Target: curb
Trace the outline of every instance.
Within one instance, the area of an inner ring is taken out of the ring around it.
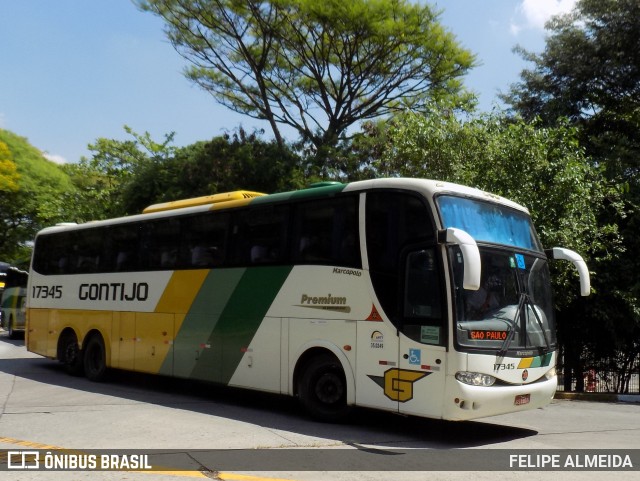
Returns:
[[[553,399],[574,400],[596,402],[621,403],[625,403],[640,404],[640,395],[607,393],[587,393],[567,392],[557,391]]]

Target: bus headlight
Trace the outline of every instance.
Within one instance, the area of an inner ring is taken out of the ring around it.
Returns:
[[[545,378],[548,380],[550,380],[556,377],[556,371],[555,367],[551,369],[545,374]]]
[[[459,381],[473,386],[480,386],[487,387],[491,386],[496,382],[496,378],[490,375],[474,372],[459,371],[455,374],[455,378]]]

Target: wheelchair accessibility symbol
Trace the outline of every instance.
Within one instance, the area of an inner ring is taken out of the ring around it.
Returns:
[[[409,364],[416,365],[421,365],[421,350],[419,349],[410,349],[409,352]]]

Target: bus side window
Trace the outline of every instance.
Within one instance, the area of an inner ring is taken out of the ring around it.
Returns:
[[[410,319],[439,319],[441,315],[441,301],[440,278],[437,267],[435,257],[435,250],[432,248],[409,253],[407,257],[407,262],[405,274],[405,289],[404,314],[405,320]]]
[[[445,345],[446,339],[446,326],[443,316],[442,279],[435,247],[431,247],[409,252],[406,256],[403,291],[404,295],[403,306],[402,332],[408,337],[423,344]]]
[[[443,314],[442,284],[443,280],[440,270],[435,247],[423,248],[425,249],[411,251],[406,256],[403,291],[404,295],[403,306],[402,332],[410,338],[423,344],[444,345],[446,340],[446,332]]]
[[[178,251],[177,247],[180,245],[180,224],[177,219],[167,218],[144,223],[141,232],[140,266],[145,270],[171,270],[179,266]]]
[[[104,262],[104,244],[106,237],[106,229],[102,228],[98,229],[77,230],[72,238],[72,244],[71,265],[67,272],[76,273],[96,273],[100,271],[101,266],[101,262]]]
[[[331,265],[361,268],[361,260],[359,244],[357,208],[358,210],[358,198],[354,196],[317,200],[299,205],[296,210],[293,246],[293,259],[296,264],[316,264]]]
[[[235,216],[233,234],[233,255],[230,264],[241,265],[279,264],[287,262],[287,241],[289,218],[289,207],[285,205],[277,205],[251,210],[239,211]]]
[[[401,304],[404,300],[404,281],[402,274],[405,268],[402,255],[407,247],[417,244],[436,244],[435,233],[430,212],[423,201],[414,194],[400,191],[373,191],[366,194],[366,233],[367,253],[370,269],[370,273],[374,289],[382,308],[395,325],[400,325],[404,314]]]
[[[181,256],[185,262],[185,266],[191,268],[208,268],[220,266],[224,263],[226,255],[227,236],[230,216],[226,213],[213,213],[209,212],[184,218],[181,222]],[[165,253],[166,258],[170,259],[170,253]]]
[[[104,270],[109,271],[122,272],[139,270],[139,251],[138,249],[140,236],[139,233],[141,227],[139,223],[120,225],[109,228],[108,236],[107,261]]]

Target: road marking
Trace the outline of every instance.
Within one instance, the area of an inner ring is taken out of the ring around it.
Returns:
[[[186,477],[206,479],[216,479],[235,481],[295,481],[290,479],[286,479],[265,477],[222,472],[216,472],[214,478],[212,478],[201,472],[197,471],[175,471],[167,470],[165,471],[127,471],[129,472],[160,475],[170,475],[180,477]],[[0,443],[4,443],[34,449],[43,449],[65,451],[77,453],[80,450],[72,450],[63,447],[6,437],[0,437]]]

